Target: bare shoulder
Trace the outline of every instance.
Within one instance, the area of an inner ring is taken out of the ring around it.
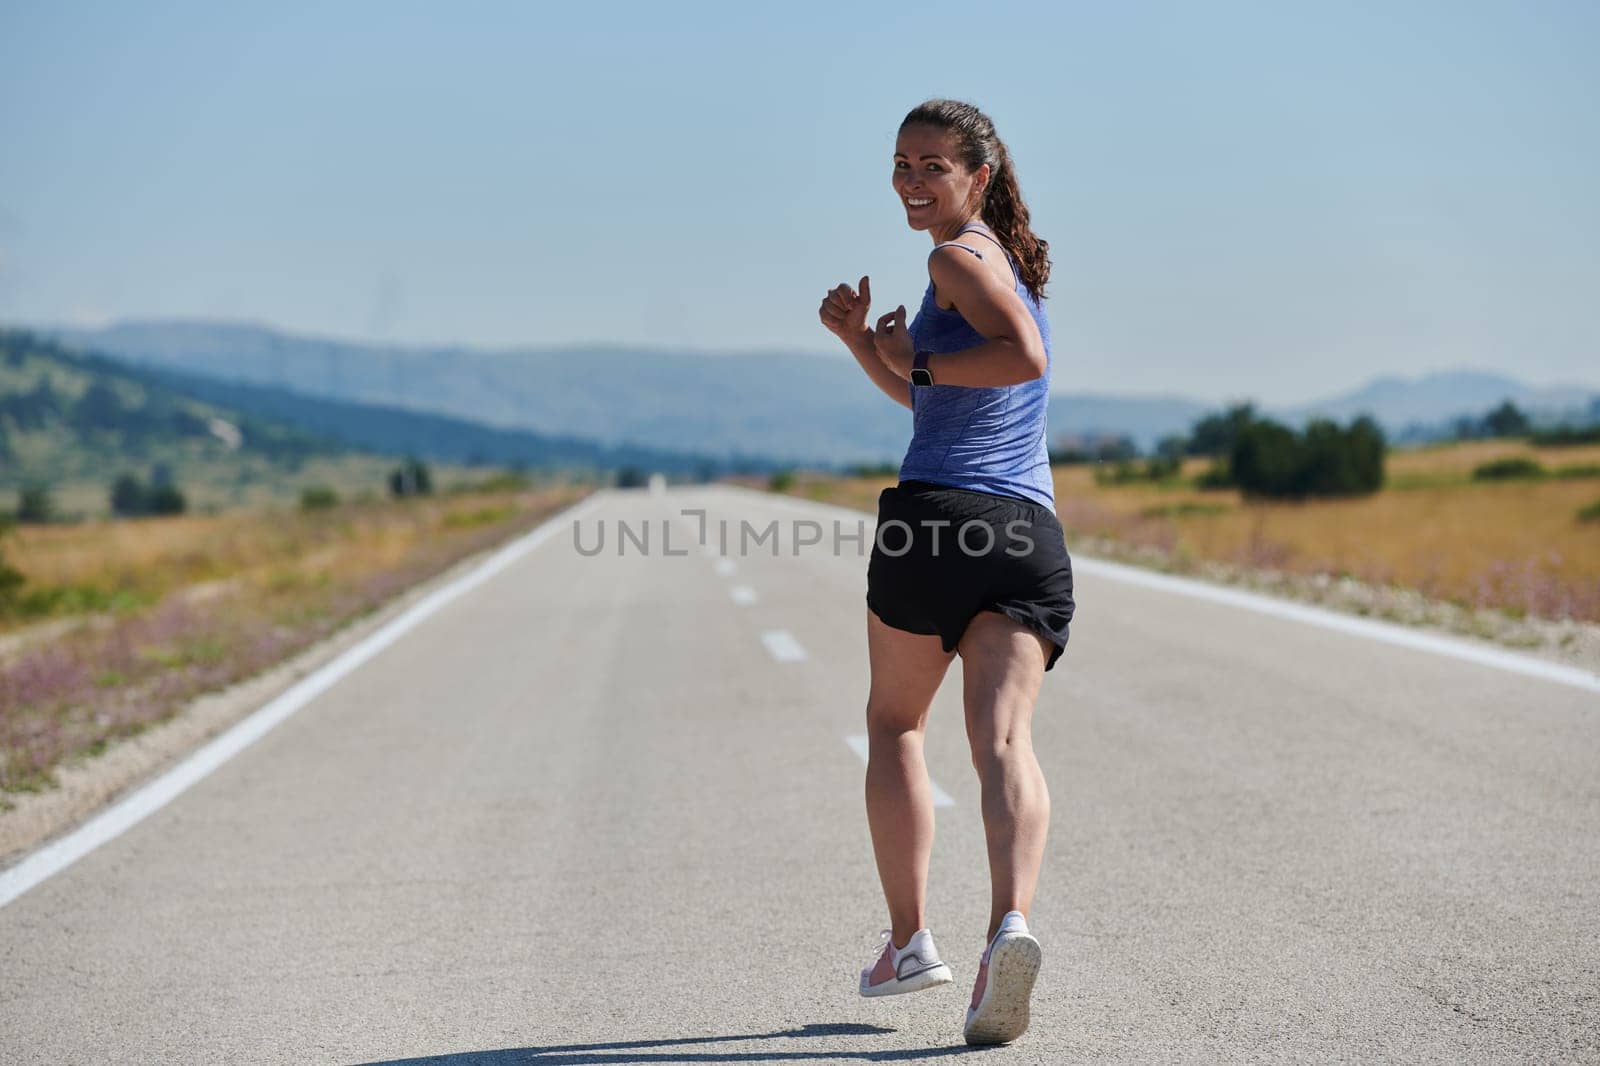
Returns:
[[[1012,288],[1013,276],[1003,253],[996,245],[982,239],[965,237],[934,248],[928,256],[928,271],[935,290],[935,300],[940,307],[947,310],[953,308],[956,295],[997,286],[1008,290]]]

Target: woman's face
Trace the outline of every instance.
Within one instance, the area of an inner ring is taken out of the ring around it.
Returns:
[[[893,185],[907,213],[908,226],[915,230],[925,230],[966,221],[981,201],[981,189],[988,176],[987,164],[974,172],[967,171],[957,157],[955,133],[927,125],[912,125],[901,130],[897,138],[894,160]]]

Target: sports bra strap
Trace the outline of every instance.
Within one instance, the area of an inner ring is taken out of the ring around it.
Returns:
[[[934,250],[945,247],[952,246],[960,247],[972,253],[979,259],[983,259],[983,254],[976,249],[952,239],[953,240],[935,245]],[[954,236],[958,237],[967,232],[975,230],[981,232],[988,229],[981,223],[974,221],[963,225]]]
[[[1014,284],[1018,283],[1019,275],[1009,253],[987,225],[977,221],[973,221],[966,224],[958,230],[956,236],[971,231],[978,231],[996,244],[1006,254],[1009,266],[1014,279]],[[951,246],[959,247],[971,252],[980,260],[984,258],[982,253],[970,246],[952,240],[934,245],[934,250]]]

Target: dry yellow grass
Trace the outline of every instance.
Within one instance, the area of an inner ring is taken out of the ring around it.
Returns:
[[[25,527],[18,559],[29,582],[23,587],[21,618],[46,612],[65,616],[112,607],[85,625],[43,624],[5,635],[0,666],[0,792],[49,787],[54,769],[65,758],[92,753],[173,714],[196,695],[247,678],[471,554],[494,546],[588,493],[579,485],[467,493],[409,500],[362,503],[307,513],[292,510],[164,518],[69,527]],[[124,597],[106,597],[104,586],[118,589]]]
[[[1514,456],[1532,457],[1550,469],[1600,462],[1600,446],[1537,449],[1521,443],[1490,441],[1390,454],[1387,467],[1391,482],[1412,477],[1417,487],[1390,489],[1368,497],[1290,502],[1246,502],[1234,491],[1201,492],[1188,486],[1097,485],[1091,466],[1058,466],[1053,473],[1058,511],[1069,538],[1086,536],[1160,548],[1181,563],[1211,560],[1306,573],[1325,573],[1411,588],[1435,598],[1541,616],[1600,620],[1600,522],[1579,522],[1577,511],[1600,500],[1600,480],[1593,477],[1502,482],[1473,482],[1470,472],[1483,462]],[[794,494],[835,501],[873,512],[880,488],[896,483],[893,477],[854,479],[800,477],[792,488]],[[1185,477],[1197,475],[1208,463],[1194,459],[1185,464]]]
[[[1094,486],[1086,471],[1062,471],[1057,478],[1057,501],[1068,530],[1155,544],[1189,556],[1312,573],[1346,574],[1366,581],[1410,587],[1435,597],[1532,613],[1592,617],[1600,601],[1600,527],[1576,520],[1578,509],[1600,498],[1600,483],[1590,480],[1485,483],[1378,493],[1370,497],[1302,502],[1242,502],[1237,495]],[[1184,502],[1207,510],[1176,511]]]
[[[1392,480],[1410,475],[1452,475],[1469,476],[1476,466],[1494,460],[1509,458],[1530,458],[1552,470],[1573,465],[1600,464],[1600,445],[1586,445],[1569,447],[1536,447],[1524,441],[1506,440],[1484,440],[1389,452],[1386,469]]]
[[[28,579],[23,590],[76,589],[93,590],[86,598],[102,605],[147,606],[175,590],[209,581],[238,580],[264,586],[291,584],[326,574],[349,578],[390,569],[409,557],[419,544],[532,507],[546,505],[546,498],[573,494],[571,490],[549,489],[528,493],[465,494],[346,504],[323,511],[304,512],[285,506],[201,515],[196,514],[126,520],[99,520],[70,525],[22,525],[5,542],[6,559]],[[0,632],[36,619],[0,619]],[[70,598],[49,613],[72,613],[74,600]],[[517,505],[505,510],[508,499]]]

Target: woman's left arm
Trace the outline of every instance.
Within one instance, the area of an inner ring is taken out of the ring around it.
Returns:
[[[935,384],[974,387],[1009,386],[1043,377],[1047,367],[1047,356],[1037,324],[1021,298],[969,252],[953,248],[941,248],[929,255],[929,271],[937,292],[950,299],[966,321],[985,339],[983,344],[956,352],[932,354],[927,363]],[[880,318],[873,339],[880,356],[901,378],[909,378],[914,352],[904,324],[904,307]]]

